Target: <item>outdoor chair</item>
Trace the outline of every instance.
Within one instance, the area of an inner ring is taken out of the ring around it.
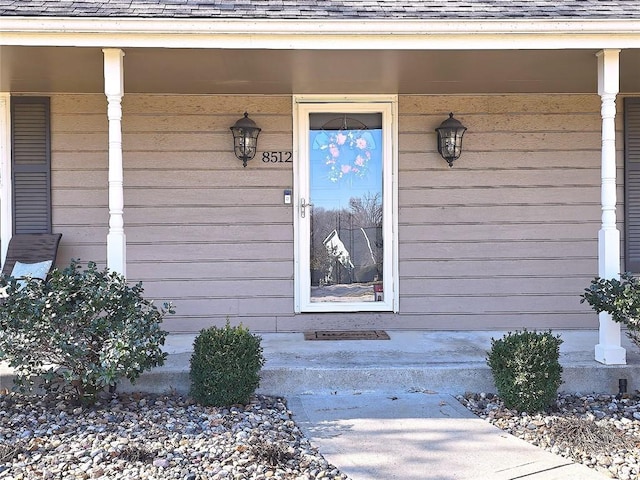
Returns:
[[[57,254],[58,247],[62,234],[16,234],[11,239],[9,243],[6,259],[1,272],[4,275],[10,275],[18,278],[22,278],[28,276],[45,280],[50,271],[54,268]]]

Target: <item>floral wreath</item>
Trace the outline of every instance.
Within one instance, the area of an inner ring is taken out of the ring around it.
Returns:
[[[365,179],[369,170],[368,165],[371,158],[371,150],[375,149],[375,144],[372,134],[366,130],[348,130],[342,129],[333,131],[323,131],[315,137],[313,148],[317,150],[325,151],[324,161],[328,169],[328,177],[330,181],[335,183],[345,178],[352,176]]]

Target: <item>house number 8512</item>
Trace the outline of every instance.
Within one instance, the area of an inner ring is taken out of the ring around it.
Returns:
[[[274,151],[270,152],[263,152],[262,157],[262,161],[265,163],[292,163],[292,152],[286,151]]]

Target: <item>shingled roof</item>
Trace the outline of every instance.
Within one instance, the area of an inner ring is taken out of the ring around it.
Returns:
[[[446,19],[573,19],[640,19],[640,1],[636,0],[463,0],[242,0],[0,0],[0,16],[92,17],[99,18],[119,17],[148,18],[293,19]]]

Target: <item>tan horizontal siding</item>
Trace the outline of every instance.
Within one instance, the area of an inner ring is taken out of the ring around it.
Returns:
[[[471,132],[484,134],[489,133],[502,134],[506,131],[530,133],[535,132],[565,132],[569,133],[577,131],[586,132],[600,132],[602,121],[598,110],[588,112],[564,113],[514,113],[505,116],[486,113],[478,113],[473,115],[473,124]],[[399,121],[399,131],[409,134],[424,134],[428,127],[440,124],[445,117],[442,113],[435,113],[429,114],[425,112],[424,114],[403,114]],[[469,112],[465,111],[465,116]]]
[[[71,134],[86,133],[95,134],[95,132],[103,132],[108,130],[108,120],[106,115],[102,112],[95,112],[91,113],[81,112],[82,122],[78,124],[79,113],[62,110],[60,104],[56,109],[52,109],[51,128],[60,134]]]
[[[559,310],[567,309],[567,303],[576,300],[572,295],[552,295],[548,294],[536,295],[509,294],[488,296],[483,294],[473,295],[461,293],[456,294],[424,296],[418,296],[404,295],[401,300],[401,309],[408,313],[420,313],[426,311],[432,314],[439,314],[473,312],[477,315],[489,315],[495,313],[499,314],[510,313],[514,314],[531,312],[556,314]]]
[[[218,151],[227,153],[233,146],[231,130],[211,133],[210,131],[185,133],[181,132],[153,132],[127,133],[123,134],[123,141],[127,146],[128,151],[152,151],[161,150],[167,152],[180,152],[201,151],[214,152]],[[266,133],[260,135],[259,142],[260,150],[275,150],[291,143],[291,133]],[[85,138],[85,144],[87,151],[102,139],[98,136]]]
[[[220,114],[233,116],[236,120],[242,116],[243,112],[248,112],[251,118],[255,118],[258,125],[263,127],[268,124],[267,120],[258,122],[258,116],[269,118],[273,116],[284,115],[291,115],[291,96],[231,95],[221,95],[217,96],[203,95],[125,95],[123,102],[123,108],[126,113],[131,115],[142,114],[186,116],[195,114],[212,115]]]
[[[577,258],[591,258],[596,251],[591,251],[595,246],[591,239],[583,240],[578,239],[565,241],[551,240],[506,240],[494,239],[487,241],[465,241],[461,240],[451,241],[435,241],[427,243],[416,241],[403,243],[399,256],[401,260],[432,259],[441,259],[476,260],[490,258],[497,258],[514,259],[531,258],[532,249],[541,259],[548,259],[560,253],[562,259]]]
[[[400,317],[389,314],[379,314],[374,312],[363,314],[309,314],[293,316],[278,316],[277,321],[278,331],[298,331],[324,329],[343,330],[347,324],[354,329],[442,330],[500,330],[511,331],[524,328],[533,329],[567,329],[598,328],[597,316],[592,312],[537,313],[533,312],[501,313],[497,312],[487,313],[471,310],[465,313],[436,313],[422,312],[413,314],[404,312]],[[224,317],[216,319],[219,325],[224,325]]]
[[[254,207],[265,208],[265,198],[275,202],[283,197],[283,189],[263,187],[258,188],[248,187],[239,188],[231,185],[212,188],[208,186],[193,187],[189,186],[176,187],[171,185],[163,186],[158,186],[143,188],[125,188],[126,208],[140,208],[152,204],[157,207],[175,206],[179,208],[190,207],[238,207],[239,200],[237,196],[239,192],[242,196],[242,208],[250,206]],[[292,213],[289,207],[281,205],[286,208]]]
[[[226,225],[234,223],[249,224],[291,224],[291,208],[283,205],[274,206],[264,205],[256,205],[240,206],[190,205],[169,207],[161,205],[131,207],[127,209],[127,223],[131,225],[158,224],[182,224],[188,217],[213,225]]]
[[[57,265],[61,268],[68,266],[72,260],[78,261],[85,267],[89,261],[96,261],[100,266],[100,268],[104,268],[106,264],[106,247],[104,243],[94,244],[87,243],[86,241],[79,241],[74,234],[73,241],[69,239],[69,235],[63,236],[64,242],[61,242],[56,260]],[[102,238],[106,238],[106,230]],[[72,231],[68,227],[66,231]]]
[[[521,95],[497,95],[484,95],[416,96],[408,95],[399,97],[399,113],[401,117],[408,114],[429,115],[435,115],[439,113],[446,116],[450,111],[460,115],[475,114],[484,115],[489,114],[507,118],[523,114],[555,114],[572,115],[578,113],[599,114],[601,102],[597,95],[553,95],[543,94]]]
[[[209,297],[201,299],[181,299],[175,302],[176,308],[176,315],[181,317],[198,316],[207,315],[207,312],[211,312],[210,316],[214,318],[218,316],[222,316],[236,318],[240,317],[265,316],[276,316],[281,313],[291,312],[293,305],[291,297],[279,298],[275,297],[236,296],[220,298],[213,297]]]
[[[291,261],[278,261],[268,260],[262,261],[250,260],[246,261],[238,260],[231,261],[225,260],[200,261],[196,260],[184,259],[164,260],[160,266],[156,261],[140,262],[133,260],[128,263],[128,272],[132,277],[142,280],[158,279],[167,280],[179,280],[188,281],[193,278],[198,279],[245,279],[247,283],[251,282],[255,279],[262,279],[267,278],[276,279],[291,278],[293,273]],[[156,276],[159,269],[164,273],[161,277]],[[245,292],[252,292],[248,286]]]
[[[503,152],[499,166],[494,163],[496,158],[494,152],[476,151],[472,153],[473,162],[457,162],[456,170],[469,171],[488,171],[508,169],[548,169],[554,172],[570,169],[585,169],[585,158],[595,158],[600,156],[600,149],[592,149],[587,154],[581,150],[569,150],[557,146],[552,155],[547,151],[520,151],[509,154]],[[443,167],[448,168],[446,164],[442,164],[443,160],[432,145],[425,151],[403,151],[400,160],[400,166],[403,171],[432,171],[443,172]],[[622,159],[623,151],[621,143],[617,143],[617,159],[619,167],[618,172],[622,173]],[[470,156],[466,148],[466,133],[463,141],[464,159]],[[432,139],[435,146],[435,132]],[[590,168],[595,167],[589,161]]]
[[[108,189],[104,188],[100,189],[83,186],[69,187],[59,187],[52,192],[52,200],[53,204],[62,207],[68,207],[89,206],[107,209],[108,201]]]
[[[506,275],[498,276],[489,274],[473,277],[460,276],[453,278],[447,276],[439,277],[432,275],[426,280],[424,276],[410,277],[404,277],[402,283],[403,290],[415,292],[415,295],[432,296],[452,295],[456,292],[462,292],[469,296],[493,296],[497,291],[504,295],[546,295],[550,291],[563,296],[575,296],[582,291],[591,279],[590,275],[568,275],[558,272],[555,277],[548,274],[541,277],[521,273],[513,275]]]
[[[172,300],[179,313],[168,322],[189,330],[199,325],[197,319],[246,316],[263,318],[262,323],[249,322],[254,328],[275,330],[275,314],[291,314],[293,283],[292,207],[282,205],[283,188],[292,188],[292,164],[263,163],[258,155],[245,169],[233,154],[230,127],[246,110],[264,130],[260,138],[260,151],[292,151],[291,97],[227,97],[126,95],[123,101],[123,154],[125,193],[125,226],[128,244],[128,277],[133,281],[144,280],[147,295],[159,302]],[[64,233],[59,263],[68,263],[72,257],[105,263],[108,220],[108,125],[104,95],[57,95],[52,100],[52,174],[55,229]]]
[[[187,133],[157,132],[150,133],[146,132],[133,134],[123,133],[123,145],[127,144],[127,150],[132,152],[139,151],[155,151],[159,149],[165,152],[176,152],[182,154],[189,152],[209,152],[212,157],[218,152],[229,153],[229,148],[233,147],[232,137],[230,131],[222,133],[198,132]],[[104,146],[108,143],[108,133],[85,133],[78,135],[74,133],[61,132],[52,139],[52,149],[61,152],[67,151],[94,152],[102,151]],[[291,134],[275,134],[260,135],[260,149],[269,151],[283,149],[283,145],[290,151]]]
[[[505,259],[488,257],[475,260],[465,259],[455,259],[445,258],[437,260],[421,260],[415,259],[400,262],[401,275],[416,277],[422,275],[427,279],[431,275],[442,277],[471,275],[477,272],[481,272],[485,275],[493,276],[506,275],[525,275],[530,276],[553,275],[559,272],[570,272],[574,274],[587,275],[596,271],[597,264],[593,259],[588,257],[584,259],[542,258]],[[407,294],[414,292],[401,292]]]
[[[439,187],[446,186],[453,189],[471,186],[482,186],[489,188],[520,186],[534,186],[541,187],[554,185],[561,186],[577,185],[581,186],[594,185],[594,181],[600,182],[600,171],[598,166],[593,164],[591,168],[585,167],[570,169],[553,169],[511,168],[505,159],[506,168],[489,167],[485,170],[485,174],[478,175],[478,171],[464,169],[463,165],[466,158],[472,161],[473,157],[469,153],[468,157],[461,157],[453,167],[459,169],[444,173],[440,171],[401,171],[399,175],[401,188],[430,187]],[[439,162],[445,162],[440,157]]]
[[[225,187],[234,186],[239,189],[248,188],[266,187],[271,189],[280,185],[285,186],[289,185],[292,180],[292,174],[289,170],[281,171],[257,164],[248,164],[247,168],[243,170],[241,162],[234,157],[234,162],[231,166],[235,170],[225,170],[221,168],[221,164],[211,161],[214,165],[211,169],[204,165],[199,169],[186,170],[182,169],[176,169],[174,164],[168,170],[152,170],[134,169],[132,160],[128,164],[132,166],[125,171],[125,180],[132,193],[134,187],[153,187],[159,185],[188,185],[194,187]]]
[[[182,238],[177,240],[160,240],[151,245],[145,242],[139,243],[128,242],[128,252],[130,256],[140,262],[161,262],[169,260],[181,259],[187,256],[194,261],[231,261],[235,260],[256,261],[260,260],[289,261],[293,256],[293,243],[289,241],[270,240],[268,249],[262,242],[256,241],[252,243],[245,242],[242,249],[233,248],[235,242],[231,241],[227,242],[219,241],[213,242],[208,239],[203,239],[199,241],[189,238]]]
[[[86,170],[108,170],[108,153],[106,149],[102,151],[91,152],[69,151],[52,151],[52,171],[59,171]]]
[[[214,243],[222,242],[230,245],[230,249],[235,245],[241,245],[248,243],[265,244],[274,241],[293,241],[293,225],[253,225],[249,227],[245,225],[217,225],[212,227],[211,223],[203,220],[199,220],[187,226],[181,225],[135,225],[127,227],[128,240],[137,244],[152,245],[156,242],[170,242],[178,243],[183,242],[186,249],[190,241],[206,241]]]
[[[510,203],[520,205],[590,205],[599,204],[598,200],[601,187],[594,185],[586,186],[547,186],[548,195],[541,199],[538,186],[505,186],[501,188],[461,187],[454,189],[443,187],[425,187],[419,186],[412,188],[403,188],[400,195],[400,203],[409,206],[438,206],[446,197],[446,205],[451,206],[487,206],[502,205]]]
[[[553,240],[557,239],[572,241],[576,239],[594,241],[600,226],[599,220],[593,219],[587,221],[578,219],[572,222],[557,222],[548,221],[544,224],[520,222],[516,219],[505,219],[503,221],[492,224],[481,223],[481,218],[472,224],[422,224],[400,225],[399,231],[400,241],[400,250],[404,248],[405,242],[428,244],[433,241],[441,241],[445,242],[449,239],[454,242],[459,241],[476,242],[481,245],[496,239],[505,240]]]
[[[102,95],[53,95],[51,99],[52,216],[53,230],[63,234],[57,259],[58,266],[66,266],[72,259],[78,259],[84,263],[94,260],[102,266],[106,265],[106,236],[108,232],[108,190],[107,179],[108,171],[106,98]]]
[[[157,136],[163,133],[208,134],[213,133],[220,134],[228,134],[230,126],[234,124],[242,115],[238,113],[226,113],[212,114],[207,112],[186,114],[178,116],[172,113],[158,113],[136,112],[127,114],[123,119],[123,130],[137,132],[137,135],[147,132]],[[291,131],[291,113],[287,111],[280,114],[270,114],[256,115],[252,111],[250,117],[259,124],[263,124],[262,120],[268,121],[268,131],[265,127],[265,134],[284,133],[288,135]],[[228,144],[231,137],[227,135],[226,139]]]
[[[66,224],[65,220],[72,221],[74,225],[86,225],[90,224],[101,225],[107,224],[109,219],[108,210],[103,206],[78,205],[74,207],[59,207],[55,209],[52,214],[53,222],[56,224]]]
[[[167,323],[175,330],[188,330],[209,325],[221,318],[241,318],[244,325],[252,317],[261,316],[262,322],[249,322],[255,330],[275,330],[275,316],[292,311],[293,253],[292,207],[283,205],[283,189],[293,187],[292,163],[270,164],[260,161],[263,151],[292,151],[291,102],[290,97],[223,97],[133,96],[124,104],[123,133],[125,173],[125,218],[129,250],[128,273],[131,278],[143,281],[150,296],[158,301],[170,300],[176,304],[177,314]],[[230,128],[245,110],[263,130],[259,138],[259,152],[245,169],[233,153]]]
[[[162,326],[166,330],[178,333],[193,333],[212,326],[224,327],[228,321],[234,325],[241,324],[245,327],[253,331],[260,332],[273,332],[277,330],[278,317],[274,316],[262,316],[242,317],[241,321],[238,317],[234,317],[227,315],[211,313],[204,315],[169,315],[164,318]]]
[[[597,271],[597,232],[600,227],[600,173],[601,139],[600,98],[596,95],[518,95],[514,96],[465,96],[448,98],[411,96],[400,98],[399,175],[400,309],[407,324],[425,324],[432,328],[467,328],[547,326],[574,328],[594,324],[595,314],[579,302],[579,296]],[[435,133],[421,136],[421,131],[432,132],[450,111],[468,128],[463,141],[463,153],[451,169],[435,151]],[[622,143],[618,148],[621,163]]]
[[[501,95],[403,96],[399,98],[399,262],[400,313],[293,314],[293,206],[283,204],[283,190],[294,187],[293,163],[262,163],[260,156],[264,151],[292,151],[292,105],[290,96],[126,95],[123,101],[123,143],[125,214],[129,279],[144,282],[147,295],[159,303],[173,300],[178,312],[164,323],[172,331],[195,331],[213,324],[242,323],[257,331],[296,331],[325,328],[450,329],[577,328],[597,326],[597,318],[578,297],[597,270],[597,233],[600,226],[600,98],[596,95]],[[54,230],[64,233],[59,264],[76,257],[105,263],[108,222],[108,127],[105,95],[56,95],[52,97],[52,169]],[[435,129],[451,110],[467,126],[462,157],[450,169],[435,150]],[[258,154],[245,169],[233,154],[230,127],[246,110],[261,129]],[[617,118],[619,169],[617,178],[622,179],[621,117]]]
[[[72,129],[74,131],[81,129],[84,124],[83,122],[78,123],[77,120],[82,119],[86,116],[97,116],[104,115],[106,119],[107,100],[104,95],[96,94],[75,95],[75,94],[60,94],[52,96],[51,104],[52,126],[54,126],[56,121],[53,117],[64,116],[75,116],[76,120]]]
[[[238,278],[213,279],[200,278],[186,282],[182,280],[164,279],[153,279],[145,280],[144,285],[145,291],[153,297],[163,298],[167,289],[173,292],[176,297],[192,299],[223,298],[238,297],[246,286],[246,278]],[[267,278],[260,277],[252,280],[252,290],[244,292],[244,297],[259,297],[264,298],[273,296],[274,289],[278,291],[289,291],[293,289],[293,281],[289,275],[287,279]]]
[[[81,189],[91,188],[92,189],[103,189],[106,193],[107,189],[105,187],[108,183],[108,173],[106,168],[103,170],[97,170],[93,171],[89,169],[81,171],[52,170],[51,174],[52,190],[52,196],[58,188],[65,189],[69,191],[73,190],[73,186],[77,186]]]
[[[97,152],[104,151],[105,147],[108,143],[108,134],[106,131],[102,132],[79,132],[81,133],[61,131],[52,136],[51,144],[52,150],[59,152],[64,152],[68,151],[77,152]]]
[[[400,218],[400,223],[418,223],[426,221],[434,223],[475,223],[479,220],[490,224],[506,219],[516,219],[521,222],[543,222],[551,218],[556,222],[567,222],[584,218],[592,218],[600,212],[600,206],[592,205],[550,205],[532,206],[528,205],[456,206],[436,205],[428,207],[420,206],[408,206],[403,209],[403,214]]]
[[[552,152],[561,145],[563,149],[583,151],[598,150],[600,146],[600,137],[590,132],[535,132],[515,131],[511,132],[479,132],[475,135],[464,135],[463,144],[466,152],[508,152],[512,154],[519,152],[524,152],[532,150]],[[399,142],[407,152],[424,152],[432,149],[433,145],[432,136],[428,136],[421,132],[416,133],[400,133]],[[436,123],[436,127],[440,124]]]

